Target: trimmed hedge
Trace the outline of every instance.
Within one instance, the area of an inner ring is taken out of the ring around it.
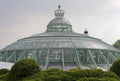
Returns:
[[[74,69],[64,72],[73,79],[71,80],[74,81],[75,81],[79,79],[80,78],[86,77],[87,73],[83,70],[79,69]]]
[[[5,68],[1,69],[0,70],[0,75],[1,75],[5,74],[9,72],[9,70]]]
[[[101,77],[104,72],[103,70],[99,69],[88,69],[84,70],[86,73],[86,77],[94,77],[98,78]]]
[[[83,78],[76,81],[120,81],[114,78],[105,78],[107,77],[103,78],[96,78],[93,77],[89,78]]]
[[[45,70],[41,71],[40,67],[39,66],[34,60],[28,59],[25,59],[21,60],[15,63],[11,69],[9,73],[4,74],[4,71],[3,74],[1,70],[1,74],[2,74],[4,75],[0,75],[0,80],[12,81],[120,81],[120,79],[114,72],[108,71],[104,71],[100,69],[88,69],[84,70],[80,69],[72,69],[68,71],[64,71],[57,68],[52,68]],[[7,76],[7,80],[6,79]]]
[[[61,70],[57,68],[50,68],[42,72],[42,75],[45,77],[51,75],[58,75],[59,76],[63,74],[64,72]]]
[[[43,78],[42,77],[42,81],[60,81],[60,77],[56,75],[51,75],[47,76]]]
[[[39,66],[34,60],[30,59],[25,59],[21,60],[15,63],[12,67],[10,71],[8,76],[8,80],[11,81],[20,80],[26,77],[30,76],[39,72],[41,71],[39,70],[41,70]]]
[[[115,73],[110,71],[107,71],[103,73],[102,76],[103,77],[108,77],[113,78],[120,79]]]

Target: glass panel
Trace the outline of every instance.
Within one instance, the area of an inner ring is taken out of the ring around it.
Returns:
[[[61,49],[51,49],[50,52],[50,62],[61,62],[62,53]]]
[[[28,58],[32,58],[33,54],[34,53],[28,53],[27,59]]]

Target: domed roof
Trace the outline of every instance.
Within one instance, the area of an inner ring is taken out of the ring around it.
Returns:
[[[55,18],[49,22],[49,23],[47,26],[47,30],[43,33],[24,38],[17,41],[9,45],[2,49],[2,50],[0,53],[0,61],[11,62],[15,63],[16,62],[21,59],[25,58],[29,58],[33,59],[40,64],[40,65],[42,69],[55,68],[59,68],[65,70],[67,70],[73,68],[84,68],[82,69],[89,68],[100,68],[108,70],[113,62],[118,58],[120,58],[120,52],[112,46],[97,38],[92,37],[88,35],[88,33],[87,28],[84,32],[84,34],[76,33],[72,30],[72,26],[68,20],[64,18],[64,11],[60,9],[60,6],[58,6],[58,10],[55,11]]]
[[[55,18],[49,22],[48,27],[50,26],[61,25],[71,25],[69,21],[67,19],[63,18]]]
[[[80,48],[89,49],[87,48],[92,49],[100,49],[116,51],[116,49],[110,45],[106,43],[99,39],[91,37],[85,34],[86,31],[88,34],[87,28],[84,32],[84,34],[77,33],[73,32],[72,27],[72,26],[68,20],[64,18],[64,10],[59,9],[62,7],[58,6],[58,10],[55,10],[55,18],[52,20],[51,20],[47,26],[47,31],[41,34],[34,35],[26,38],[21,39],[14,43],[4,48],[3,50],[12,50],[17,49],[15,50],[31,49],[48,48]]]
[[[47,48],[77,48],[92,49],[102,49],[107,50],[118,51],[115,48],[99,39],[95,38],[82,34],[71,32],[62,32],[64,33],[58,32],[46,32],[44,33],[35,35],[25,38],[21,39],[14,43],[10,45],[3,49],[4,50],[12,50],[17,49],[15,50],[31,49]]]
[[[72,30],[71,26],[72,28],[72,26],[69,21],[65,18],[64,17],[64,10],[59,9],[62,7],[58,6],[58,10],[55,10],[55,18],[51,20],[47,26],[47,31],[49,32],[53,31],[51,32],[57,32],[55,31],[59,32],[64,31],[71,32]]]

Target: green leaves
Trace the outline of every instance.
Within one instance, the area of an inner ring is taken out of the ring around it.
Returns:
[[[116,41],[113,45],[114,47],[120,49],[120,39]]]
[[[120,76],[120,59],[119,59],[115,61],[111,67],[110,70],[111,71],[115,73],[119,76]]]
[[[21,60],[15,63],[12,67],[8,76],[8,77],[10,81],[21,80],[23,78],[30,76],[39,72],[41,71],[39,70],[41,70],[39,66],[34,60],[30,59],[24,59],[22,60]]]

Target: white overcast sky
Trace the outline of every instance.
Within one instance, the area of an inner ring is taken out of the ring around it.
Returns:
[[[18,40],[19,39],[30,36],[34,34],[43,33],[46,29],[46,27],[50,20],[52,20],[54,17],[54,12],[52,11],[56,10],[58,5],[60,4],[63,10],[65,10],[65,18],[67,18],[71,23],[73,27],[72,27],[75,32],[81,33],[87,28],[90,36],[95,37],[101,39],[109,44],[113,44],[116,40],[120,39],[120,0],[0,0],[0,49],[1,49],[10,44]]]

